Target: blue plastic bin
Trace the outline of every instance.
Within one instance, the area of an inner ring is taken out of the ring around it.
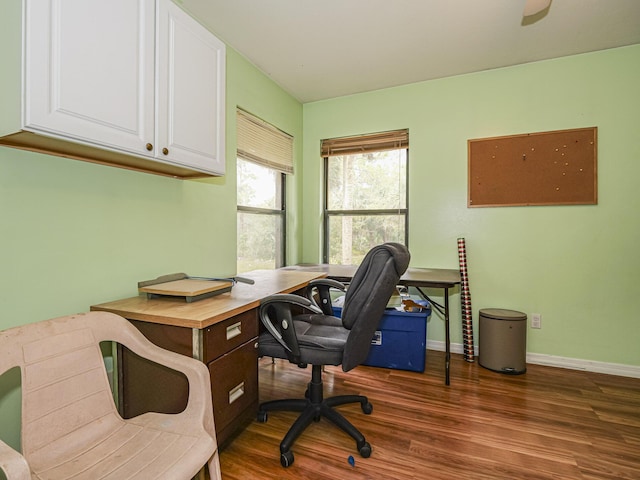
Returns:
[[[394,369],[423,372],[425,368],[427,320],[431,314],[431,307],[429,302],[421,300],[415,301],[429,308],[416,312],[406,312],[394,308],[385,310],[385,313],[377,330],[374,335],[369,353],[364,365]],[[342,312],[342,308],[334,307],[334,315],[340,317]]]

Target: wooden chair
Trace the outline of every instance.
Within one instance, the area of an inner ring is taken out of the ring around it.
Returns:
[[[29,324],[0,332],[0,375],[14,367],[21,368],[22,402],[22,454],[0,441],[0,466],[9,480],[102,479],[164,479],[168,480],[189,479],[203,472],[202,466],[208,464],[211,479],[221,479],[213,416],[209,372],[203,364],[191,358],[161,349],[150,342],[124,318],[108,312],[91,312]],[[183,373],[189,381],[189,398],[185,410],[177,414],[146,413],[126,420],[117,413],[99,344],[103,341],[113,341],[123,345],[140,356]]]

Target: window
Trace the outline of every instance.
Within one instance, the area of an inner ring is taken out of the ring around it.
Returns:
[[[275,170],[238,157],[237,163],[238,193],[237,218],[237,272],[244,272],[256,269],[270,269],[284,266],[284,234],[285,230],[284,175]]]
[[[359,264],[369,249],[378,244],[390,241],[407,244],[407,221],[408,217],[407,194],[408,130],[352,137],[324,140],[322,146],[325,168],[324,249],[324,262],[335,264]]]
[[[285,191],[286,173],[293,173],[293,139],[274,127],[238,109],[237,195],[237,269],[239,273],[257,269],[270,269],[285,266],[285,226],[286,222]]]

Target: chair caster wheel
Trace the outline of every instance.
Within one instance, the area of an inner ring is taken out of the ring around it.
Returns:
[[[362,404],[361,407],[363,412],[368,415],[372,413],[373,407],[373,405],[369,402],[365,403],[367,404]]]
[[[372,452],[372,448],[368,442],[364,442],[364,444],[359,448],[359,452],[362,457],[365,458],[369,458]]]
[[[257,421],[261,423],[265,423],[267,421],[268,417],[268,413],[265,411],[259,411],[257,415]]]
[[[281,453],[281,459],[280,457],[281,464],[284,468],[291,466],[294,462],[294,457],[293,452],[289,451],[285,453]]]

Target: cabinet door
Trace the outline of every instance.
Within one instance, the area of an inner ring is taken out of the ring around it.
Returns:
[[[154,0],[26,0],[25,74],[23,124],[26,130],[32,130],[92,144],[149,155],[145,146],[153,141],[154,117]]]
[[[156,130],[157,157],[166,160],[217,174],[223,174],[225,167],[225,45],[202,26],[169,0],[159,0],[158,5],[157,45],[158,49],[157,68],[157,102],[158,110]]]

